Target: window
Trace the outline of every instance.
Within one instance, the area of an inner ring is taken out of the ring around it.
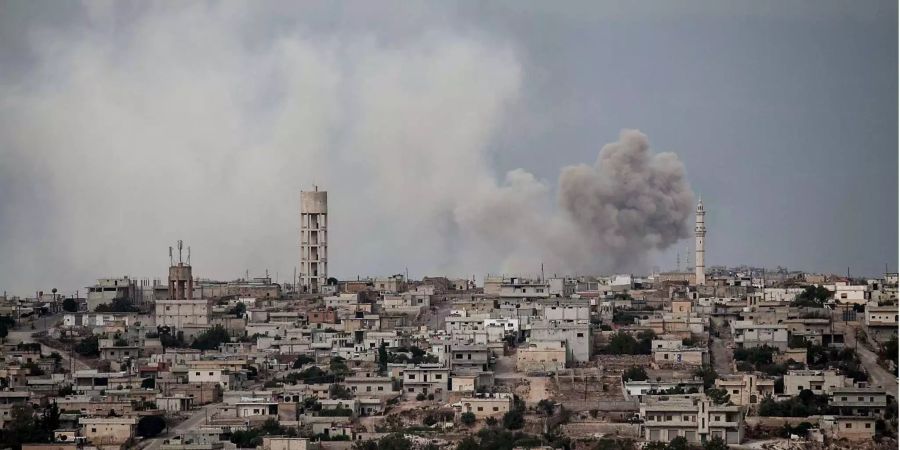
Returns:
[[[481,406],[477,407],[478,412],[479,411],[483,411],[483,407],[479,407]]]
[[[97,431],[96,428],[91,428],[91,432],[94,433],[98,432]]]
[[[738,394],[739,392],[739,391],[735,389],[735,390],[732,391],[733,394]]]
[[[841,401],[847,401],[847,397],[841,397]]]
[[[213,372],[209,372],[209,376],[213,376]]]
[[[852,424],[849,423],[845,424],[845,428],[849,429],[850,427],[851,429],[851,425]]]
[[[870,423],[866,423],[865,426],[866,429],[870,429],[871,428],[871,424]]]
[[[495,407],[497,406],[493,407],[493,411],[499,411],[499,407]]]
[[[200,376],[200,372],[196,372],[195,374],[196,376]]]
[[[377,389],[379,391],[383,391],[383,387],[382,386],[378,386]]]
[[[442,375],[440,374],[435,374],[435,379],[442,379]]]
[[[408,377],[410,380],[414,380],[415,378],[416,377],[412,374],[408,375]]]
[[[584,334],[582,333],[577,333],[577,337],[582,338],[580,337],[584,337]]]

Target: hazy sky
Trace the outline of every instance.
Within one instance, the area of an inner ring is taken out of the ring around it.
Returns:
[[[475,276],[504,271],[537,272],[543,260],[548,271],[611,272],[674,267],[676,252],[693,246],[682,205],[685,196],[701,194],[707,209],[707,265],[751,264],[866,275],[898,267],[897,1],[721,1],[638,2],[396,2],[110,2],[0,1],[0,289],[21,295],[54,287],[71,291],[108,276],[162,277],[168,263],[167,247],[180,238],[192,247],[195,274],[223,280],[269,272],[285,282],[297,264],[299,191],[317,184],[330,192],[330,273],[341,278],[389,274]],[[596,174],[592,187],[625,203],[598,204],[617,219],[602,218],[602,230],[587,230],[561,205],[560,176],[573,170]],[[646,240],[627,234],[632,196],[649,216],[672,208],[674,221],[654,221]],[[596,164],[602,147],[631,148],[640,155],[624,174]],[[677,186],[677,202],[657,192],[646,195],[627,180],[654,186]]]

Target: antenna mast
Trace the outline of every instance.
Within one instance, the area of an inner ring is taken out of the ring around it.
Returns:
[[[174,266],[173,255],[173,250],[172,246],[169,246],[169,252],[170,262],[170,266]]]
[[[182,264],[182,254],[183,242],[182,240],[178,240],[177,242],[177,246],[179,255],[179,264]]]

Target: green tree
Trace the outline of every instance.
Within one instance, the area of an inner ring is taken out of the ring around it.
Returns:
[[[552,400],[546,399],[541,399],[537,405],[537,409],[543,414],[549,417],[554,414],[556,405]]]
[[[99,337],[95,335],[91,335],[83,339],[74,347],[74,351],[80,355],[88,357],[100,357],[99,344]]]
[[[716,436],[711,439],[706,441],[703,445],[703,450],[728,450],[728,447],[725,441],[719,436]]]
[[[724,389],[718,389],[714,388],[706,391],[707,396],[712,400],[715,404],[720,405],[728,403],[730,400],[730,394]]]
[[[377,358],[378,360],[379,373],[383,375],[387,373],[388,360],[387,343],[383,343],[379,346]]]
[[[521,429],[524,425],[524,415],[522,411],[518,409],[514,409],[504,414],[503,419],[503,424],[504,428],[511,430],[516,430]]]
[[[166,422],[163,417],[157,415],[143,416],[138,422],[136,428],[136,435],[147,438],[159,435],[167,426]]]
[[[462,414],[460,418],[462,423],[466,425],[466,426],[470,426],[474,424],[475,423],[477,419],[474,413],[470,412],[467,412]]]
[[[221,344],[229,342],[230,338],[226,329],[220,325],[216,325],[196,335],[191,347],[198,350],[211,350],[218,349]]]
[[[667,447],[668,450],[690,450],[690,445],[686,438],[682,436],[674,437],[670,442]]]
[[[644,368],[639,366],[632,366],[623,373],[623,379],[626,381],[646,381],[649,377]]]
[[[349,368],[346,364],[345,359],[339,356],[336,356],[331,359],[329,367],[329,371],[337,377],[342,378],[348,376],[351,372]]]
[[[310,363],[315,363],[315,358],[305,354],[299,356],[292,365],[293,369],[299,369],[304,365]]]
[[[75,299],[71,298],[67,298],[63,300],[62,307],[64,311],[69,312],[77,312],[78,310],[78,303]]]
[[[718,378],[718,374],[712,366],[708,365],[705,365],[695,370],[694,375],[702,379],[704,385],[704,389],[709,389],[713,387],[716,379]]]
[[[246,311],[246,306],[244,303],[240,302],[233,307],[229,310],[229,314],[233,315],[238,318],[242,318]]]
[[[138,312],[141,310],[133,305],[129,299],[123,298],[117,298],[112,300],[109,304],[104,304],[98,305],[95,309],[96,312]]]

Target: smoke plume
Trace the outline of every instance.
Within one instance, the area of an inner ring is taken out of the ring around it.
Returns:
[[[162,277],[168,264],[167,247],[180,238],[191,246],[196,276],[226,279],[268,273],[288,282],[298,262],[299,191],[317,185],[329,192],[329,274],[342,278],[398,273],[408,266],[412,275],[468,276],[498,271],[536,272],[542,262],[552,271],[596,272],[633,269],[652,250],[665,248],[685,235],[691,195],[680,163],[673,154],[650,155],[645,136],[625,131],[619,142],[603,147],[596,165],[564,168],[557,186],[519,168],[498,177],[492,166],[493,137],[510,110],[522,96],[523,63],[511,43],[487,34],[453,32],[438,25],[422,30],[403,28],[392,35],[367,28],[369,20],[328,28],[312,20],[316,12],[252,9],[244,3],[136,4],[132,9],[92,2],[79,27],[38,29],[21,36],[30,64],[0,85],[0,253],[0,288],[20,295],[57,286],[64,292],[82,289],[102,276]]]
[[[559,182],[559,203],[580,230],[584,239],[596,251],[609,256],[614,267],[629,268],[640,262],[652,250],[662,250],[689,236],[687,224],[692,212],[693,194],[685,177],[685,168],[674,153],[650,154],[648,138],[637,130],[622,130],[618,142],[608,144],[603,147],[594,166],[581,165],[563,168]]]

